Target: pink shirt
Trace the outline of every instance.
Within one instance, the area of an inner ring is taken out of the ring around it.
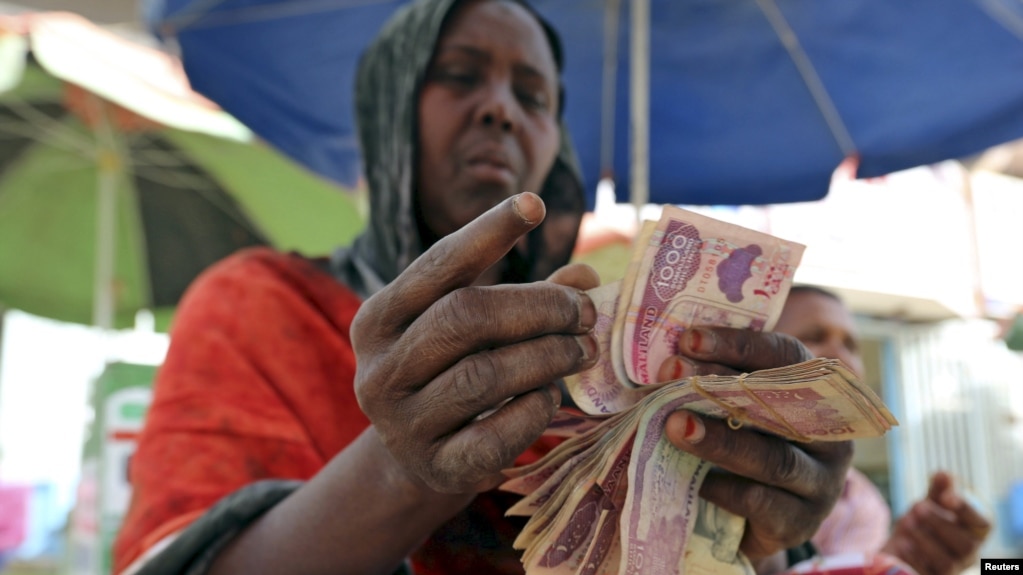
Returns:
[[[821,554],[827,556],[851,552],[874,553],[880,550],[889,537],[891,522],[891,510],[876,486],[862,473],[850,467],[843,492],[830,515],[826,517],[819,530],[811,540]]]

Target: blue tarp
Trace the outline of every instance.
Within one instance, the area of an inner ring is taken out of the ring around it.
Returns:
[[[650,201],[661,203],[714,204],[759,204],[819,199],[826,194],[831,172],[848,153],[859,154],[861,178],[975,153],[993,145],[1023,137],[1023,3],[1018,0],[652,0],[651,63]],[[406,2],[393,0],[165,0],[148,3],[148,17],[155,31],[177,40],[192,84],[280,149],[321,174],[350,185],[357,181],[359,166],[352,120],[352,82],[358,55],[397,6]],[[629,3],[604,0],[536,0],[532,2],[562,34],[566,48],[567,118],[590,191],[604,170],[611,167],[621,193],[628,183],[629,135]],[[613,166],[601,166],[602,78],[608,22],[618,20]],[[830,127],[824,116],[832,103],[839,120]],[[799,45],[786,47],[780,39],[790,29]],[[620,4],[616,17],[607,19],[608,6]],[[821,88],[816,99],[811,89],[818,81]]]

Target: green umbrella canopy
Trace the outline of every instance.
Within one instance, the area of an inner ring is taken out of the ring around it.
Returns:
[[[148,308],[165,320],[189,283],[203,269],[237,249],[265,244],[310,255],[324,254],[350,241],[364,224],[357,197],[304,170],[254,138],[244,126],[189,89],[177,62],[160,52],[125,41],[69,14],[36,15],[28,19],[0,21],[0,304],[54,319],[109,327],[132,325],[136,311]]]

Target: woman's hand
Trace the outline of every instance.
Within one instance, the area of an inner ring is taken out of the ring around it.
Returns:
[[[732,430],[723,421],[680,410],[669,416],[665,431],[670,441],[681,449],[717,465],[702,484],[701,497],[748,520],[740,549],[751,559],[766,557],[809,540],[840,496],[853,450],[851,441],[833,442],[795,443],[778,437],[747,429]],[[679,357],[666,361],[660,372],[662,379],[699,374],[731,374],[790,365],[810,359],[812,355],[797,339],[785,335],[727,328],[703,327],[689,330],[680,342]]]
[[[351,333],[358,364],[355,386],[361,407],[396,460],[416,479],[435,491],[450,493],[469,493],[493,488],[503,480],[500,471],[511,466],[515,458],[542,434],[560,404],[560,393],[553,381],[594,364],[598,352],[592,332],[597,311],[582,290],[596,286],[595,274],[581,267],[566,268],[549,281],[529,284],[473,287],[477,278],[507,254],[521,238],[543,220],[546,209],[537,195],[524,193],[505,201],[456,232],[437,242],[389,285],[364,303],[355,319]]]

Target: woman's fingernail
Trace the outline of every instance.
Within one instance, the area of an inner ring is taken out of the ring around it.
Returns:
[[[660,371],[659,378],[660,382],[678,380],[687,377],[698,374],[698,369],[696,365],[685,358],[674,356],[666,360],[667,365]]]
[[[716,335],[711,331],[698,328],[692,328],[686,332],[687,343],[688,347],[691,351],[703,354],[711,353],[715,350],[717,343]]]
[[[672,368],[671,379],[675,380],[677,379],[681,379],[686,370],[686,365],[684,361],[680,358],[675,357],[673,363],[674,364]]]
[[[562,398],[560,390],[556,384],[550,384],[542,389],[544,389],[555,408],[560,408],[562,402],[561,401]]]
[[[583,292],[580,292],[579,311],[579,327],[585,330],[590,330],[595,326],[597,319],[597,312],[594,304],[591,298]]]
[[[532,224],[542,219],[545,212],[545,208],[538,195],[527,192],[524,192],[517,195],[512,198],[513,209],[526,224]]]
[[[680,411],[684,419],[683,436],[683,440],[691,444],[695,444],[701,441],[705,435],[705,426],[699,418],[690,412],[686,411]]]
[[[591,333],[580,335],[575,338],[582,352],[581,363],[587,363],[598,356],[597,344],[595,336]]]

